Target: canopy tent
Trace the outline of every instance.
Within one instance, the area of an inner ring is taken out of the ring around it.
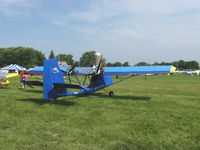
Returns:
[[[3,70],[13,70],[17,71],[21,70],[25,70],[27,69],[22,67],[22,66],[15,64],[11,64],[7,66],[6,66],[0,69]]]
[[[34,68],[30,68],[27,72],[31,74],[43,74],[43,66],[38,66]]]

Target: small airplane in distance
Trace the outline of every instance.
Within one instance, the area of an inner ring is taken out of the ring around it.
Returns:
[[[59,67],[58,63],[56,59],[49,59],[44,61],[44,67],[39,67],[39,69],[33,69],[28,71],[28,73],[33,74],[43,74],[43,83],[39,81],[28,81],[28,85],[36,85],[43,86],[43,99],[55,99],[59,97],[74,95],[83,94],[89,94],[105,88],[125,80],[131,77],[136,75],[155,74],[160,74],[173,73],[176,68],[172,66],[141,66],[119,67],[102,67],[101,61],[101,57],[98,52],[96,55],[96,66],[92,67],[78,67],[74,66],[70,67]],[[117,81],[113,80],[112,77],[114,75],[128,75],[123,78]],[[114,92],[110,90],[109,95],[114,97]],[[68,78],[68,82],[66,84],[63,77],[64,76]],[[82,76],[83,81],[80,80],[78,76]],[[69,89],[75,89],[75,91],[69,91]],[[72,77],[76,79],[76,81],[72,80]]]
[[[11,82],[6,79],[9,78],[14,77],[18,75],[18,73],[9,73],[6,71],[4,71],[0,70],[0,86],[8,86],[10,83]]]

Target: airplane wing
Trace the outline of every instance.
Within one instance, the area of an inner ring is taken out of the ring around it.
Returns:
[[[14,77],[19,75],[18,74],[18,73],[11,73],[7,74],[6,76],[3,77],[8,78]]]
[[[43,74],[44,67],[42,66],[37,66],[37,67],[29,69],[27,72],[31,74],[35,74],[40,75],[38,74]]]
[[[4,71],[0,70],[0,79],[2,77],[9,78],[13,77],[18,76],[18,73],[9,73],[6,71]]]
[[[172,66],[134,66],[132,67],[108,67],[104,68],[104,73],[110,75],[120,75],[133,74],[137,75],[142,74],[163,74],[176,72],[175,71],[176,68]]]
[[[104,74],[113,75],[120,75],[133,74],[137,75],[142,74],[161,74],[172,73],[174,72],[176,68],[172,66],[133,66],[129,67],[105,67],[104,70]],[[87,75],[92,74],[93,70],[93,68],[91,67],[75,67],[74,69],[74,73],[70,74],[73,75]],[[43,74],[43,66],[41,66],[28,70],[28,73],[33,74]],[[60,67],[61,70],[66,72],[71,67]]]
[[[92,67],[75,67],[73,73],[70,75],[86,75],[91,74],[93,70]],[[43,70],[44,70],[43,66],[39,66],[28,70],[27,72],[31,74],[43,74]],[[69,67],[60,67],[60,70],[64,72],[65,72],[71,68]]]
[[[9,74],[8,73],[2,72],[0,70],[0,78],[5,76]]]

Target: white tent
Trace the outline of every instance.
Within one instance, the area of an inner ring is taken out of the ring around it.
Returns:
[[[11,64],[7,66],[6,66],[0,69],[3,70],[13,70],[17,71],[21,70],[25,70],[27,69],[22,67],[19,65],[15,64]]]

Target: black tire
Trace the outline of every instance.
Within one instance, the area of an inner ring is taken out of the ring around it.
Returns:
[[[109,94],[110,97],[113,97],[114,96],[114,92],[112,91],[110,91]]]

